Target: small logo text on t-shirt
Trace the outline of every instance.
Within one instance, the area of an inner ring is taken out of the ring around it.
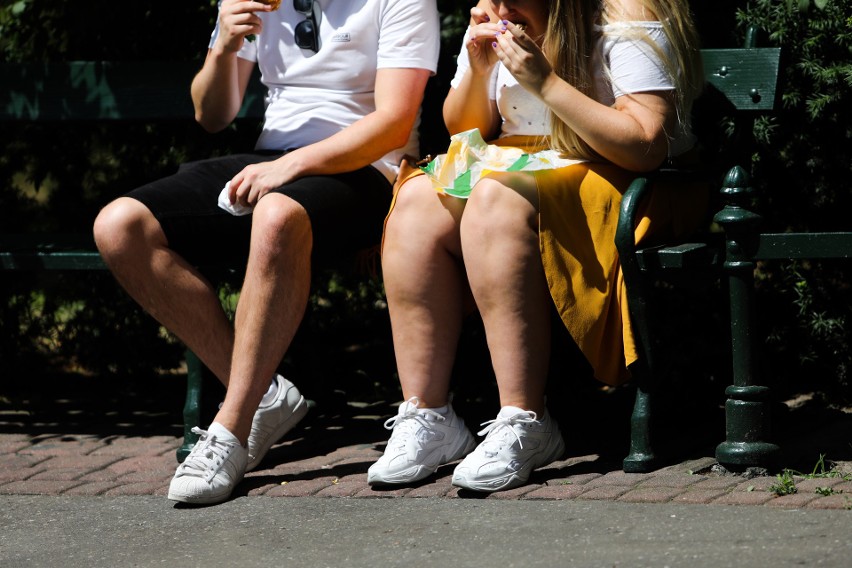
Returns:
[[[332,37],[332,42],[351,42],[351,34],[347,32],[339,32]]]

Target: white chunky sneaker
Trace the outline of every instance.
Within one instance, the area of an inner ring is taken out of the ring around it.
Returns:
[[[293,384],[280,375],[276,374],[273,380],[277,382],[278,390],[274,401],[266,405],[260,406],[254,414],[251,430],[248,439],[248,460],[246,471],[252,471],[263,459],[271,447],[296,425],[307,413],[307,404],[305,399]]]
[[[207,432],[195,426],[191,432],[198,434],[200,438],[182,464],[179,465],[169,487],[168,499],[191,504],[213,504],[222,502],[228,499],[236,485],[243,479],[247,460],[247,451],[230,432],[215,422]]]
[[[446,414],[441,414],[430,409],[418,409],[419,399],[413,397],[400,406],[397,415],[385,422],[385,428],[391,429],[392,433],[383,456],[368,469],[368,484],[373,485],[390,485],[410,483],[426,478],[437,470],[439,466],[460,459],[474,448],[475,440],[463,421],[454,412],[450,404]]]
[[[477,434],[487,436],[455,469],[452,480],[453,485],[476,491],[490,492],[508,489],[525,484],[533,470],[546,465],[561,457],[564,452],[564,442],[556,422],[546,412],[543,420],[537,420],[537,413],[508,406],[502,408],[496,419],[482,424],[488,426]]]

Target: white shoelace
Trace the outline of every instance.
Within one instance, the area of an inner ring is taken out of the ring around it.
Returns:
[[[418,430],[417,426],[429,429],[433,428],[426,416],[430,416],[437,421],[442,421],[447,420],[445,416],[430,409],[418,409],[419,401],[419,397],[412,397],[406,401],[409,405],[402,414],[399,414],[385,421],[384,426],[386,429],[394,431],[389,442],[389,447],[403,447],[409,440],[411,436],[415,436]]]
[[[484,436],[487,438],[483,441],[483,445],[488,444],[498,444],[506,440],[507,436],[505,434],[501,435],[504,430],[508,430],[519,444],[520,449],[523,449],[521,438],[512,426],[519,424],[529,424],[537,421],[537,414],[532,411],[525,411],[513,415],[509,417],[499,417],[495,419],[481,423],[481,426],[487,426],[478,432],[478,436]],[[495,439],[499,436],[499,440]]]
[[[225,461],[233,444],[221,441],[214,435],[198,427],[193,427],[191,431],[201,437],[194,448],[181,465],[181,474],[198,477],[212,477]]]

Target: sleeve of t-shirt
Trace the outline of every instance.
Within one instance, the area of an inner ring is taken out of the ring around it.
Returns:
[[[256,62],[257,60],[257,49],[256,42],[244,40],[242,48],[238,51],[237,56],[243,59]],[[220,30],[219,25],[218,11],[217,14],[217,20],[208,45],[208,48],[212,49],[214,45]],[[218,3],[218,8],[221,9],[221,0]]]
[[[377,68],[414,68],[427,69],[434,74],[437,70],[437,66],[440,47],[440,30],[436,0],[388,0],[381,16],[377,64]]]
[[[675,88],[673,81],[657,51],[642,39],[622,34],[608,38],[608,57],[614,96],[618,97],[626,94],[651,91],[670,90]],[[655,28],[647,30],[649,36],[666,56],[671,56],[671,47],[662,29]]]
[[[466,46],[469,39],[469,27],[464,36],[457,59],[457,65],[456,72],[451,82],[451,87],[455,90],[470,67],[469,57]],[[496,79],[500,63],[498,63],[492,72],[489,82],[489,96],[490,100],[496,100]]]

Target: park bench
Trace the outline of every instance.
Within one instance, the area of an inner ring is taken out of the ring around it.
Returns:
[[[653,324],[656,307],[651,289],[654,280],[687,273],[704,281],[726,277],[730,285],[734,385],[727,389],[727,439],[716,451],[720,463],[736,466],[763,466],[778,450],[768,439],[767,387],[761,385],[752,364],[751,323],[752,268],[755,260],[763,258],[816,258],[845,256],[852,248],[852,234],[796,235],[761,235],[757,229],[758,216],[745,207],[751,196],[747,172],[732,163],[720,164],[719,156],[730,158],[732,154],[722,152],[701,173],[663,170],[637,178],[624,195],[616,240],[627,286],[631,317],[643,359],[635,368],[636,398],[631,424],[631,449],[622,467],[629,472],[647,471],[659,464],[652,441],[652,402],[662,377],[657,361],[661,358]],[[50,64],[0,64],[0,84],[11,86],[0,92],[0,121],[22,123],[84,122],[97,121],[126,122],[193,121],[193,114],[188,85],[201,62],[75,62]],[[721,189],[724,207],[715,218],[725,234],[703,234],[693,241],[636,247],[633,236],[639,205],[661,180],[693,182],[697,174],[717,174],[722,165],[729,169]],[[753,114],[774,109],[780,48],[755,48],[751,35],[742,49],[702,50],[708,85],[707,98],[743,120],[744,129]],[[106,270],[89,234],[29,233],[23,234],[0,234],[0,271],[57,271]],[[189,430],[199,423],[203,364],[187,349],[187,394],[184,409],[184,442],[177,452],[180,461],[188,454],[197,437]],[[253,82],[239,116],[251,120],[262,118],[264,93],[258,81]]]
[[[654,327],[663,306],[654,304],[653,283],[659,279],[680,283],[691,278],[705,281],[720,279],[727,287],[731,331],[732,385],[725,390],[726,440],[716,447],[716,460],[731,471],[777,468],[780,447],[771,440],[770,388],[759,374],[756,364],[754,270],[756,261],[775,259],[819,259],[852,257],[852,233],[760,233],[760,215],[751,210],[756,197],[749,174],[743,165],[749,159],[751,131],[755,115],[775,110],[781,48],[756,48],[756,31],[752,29],[746,35],[745,48],[702,50],[707,88],[704,98],[713,98],[726,114],[735,118],[735,137],[738,148],[716,148],[718,155],[705,159],[704,168],[719,189],[721,207],[712,219],[721,232],[706,232],[689,241],[636,247],[633,233],[640,203],[653,191],[655,184],[680,175],[688,184],[696,172],[673,172],[664,170],[636,179],[624,195],[616,239],[627,289],[631,320],[637,333],[642,360],[636,371],[637,388],[631,428],[631,450],[623,465],[627,472],[642,472],[652,470],[658,462],[652,442],[653,400],[661,387],[663,371],[659,361],[667,356],[659,344],[659,330]]]
[[[106,122],[128,124],[179,121],[193,128],[194,112],[189,92],[190,81],[202,65],[197,61],[141,62],[82,62],[27,64],[0,63],[0,121],[22,124],[39,124],[47,128],[60,123],[75,123]],[[87,233],[55,233],[33,232],[13,234],[0,231],[0,270],[7,272],[70,271],[105,271],[106,267],[96,249],[90,229]],[[183,412],[184,424],[184,442],[177,452],[181,462],[198,437],[190,431],[192,427],[199,424],[203,366],[189,349],[185,354],[188,373],[187,394]],[[253,81],[238,118],[260,121],[264,111],[264,90],[258,81]]]

